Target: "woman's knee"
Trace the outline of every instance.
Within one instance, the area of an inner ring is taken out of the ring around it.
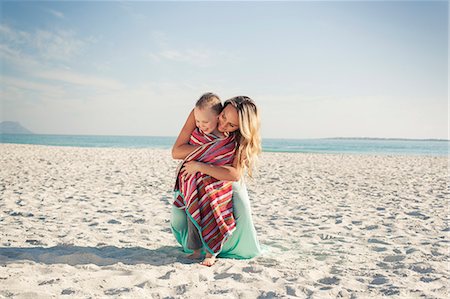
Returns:
[[[235,219],[238,219],[242,217],[247,217],[251,215],[251,209],[247,191],[244,185],[244,187],[233,189],[233,211]]]
[[[184,211],[173,207],[172,209],[171,216],[171,224],[172,228],[178,231],[182,231],[185,229],[187,229],[187,217],[185,212]]]

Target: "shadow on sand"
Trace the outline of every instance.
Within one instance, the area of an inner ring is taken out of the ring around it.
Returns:
[[[94,247],[84,247],[68,245],[59,245],[54,247],[0,247],[0,264],[5,264],[26,261],[33,261],[37,263],[54,264],[66,264],[74,266],[76,265],[93,264],[100,266],[112,265],[120,262],[121,263],[130,265],[141,264],[148,264],[156,266],[166,265],[178,262],[188,264],[196,262],[186,258],[181,247],[171,246],[164,246],[157,249],[148,249],[140,247],[119,248],[114,246]]]

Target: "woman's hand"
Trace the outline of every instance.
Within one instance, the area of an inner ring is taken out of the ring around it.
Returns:
[[[186,162],[181,169],[182,176],[185,177],[193,175],[198,172],[200,172],[200,169],[203,163],[195,161],[189,161],[191,162]]]

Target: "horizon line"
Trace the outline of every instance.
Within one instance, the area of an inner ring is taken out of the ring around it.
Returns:
[[[335,137],[311,137],[307,138],[303,137],[296,138],[290,137],[263,137],[260,139],[285,140],[303,140],[324,139],[337,140],[335,139],[358,140],[386,140],[423,141],[450,141],[450,139],[438,138],[415,138],[393,137],[369,137],[365,136],[359,137],[352,136],[352,137],[337,136]],[[120,137],[146,137],[169,138],[177,138],[177,136],[157,135],[128,135],[106,134],[65,134],[43,133],[33,133],[29,134],[17,133],[8,133],[0,132],[0,135],[39,135],[62,136],[88,136]]]

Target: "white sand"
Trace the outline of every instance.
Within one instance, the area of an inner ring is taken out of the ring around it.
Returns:
[[[170,198],[177,161],[172,161],[169,150],[131,149],[102,149],[0,144],[0,298],[105,298],[290,298],[380,298],[447,298],[449,290],[449,265],[448,166],[446,157],[384,156],[263,153],[256,181],[248,183],[255,223],[261,243],[269,247],[270,251],[252,260],[219,259],[214,267],[209,268],[187,261],[170,231]]]

